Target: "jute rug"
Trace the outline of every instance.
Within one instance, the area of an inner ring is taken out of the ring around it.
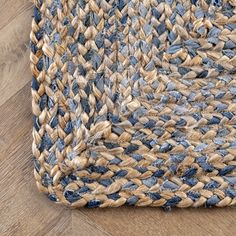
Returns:
[[[35,0],[34,15],[30,37],[32,80],[33,138],[34,173],[39,190],[45,193],[50,200],[73,207],[117,207],[122,205],[151,206],[161,206],[167,209],[174,207],[224,206],[235,205],[236,201],[236,21],[236,0]]]

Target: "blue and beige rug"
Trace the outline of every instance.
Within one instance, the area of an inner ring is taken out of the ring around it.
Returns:
[[[73,207],[116,207],[124,205],[171,207],[228,206],[236,204],[236,10],[236,0],[35,0],[34,15],[30,37],[32,80],[33,138],[34,173],[39,190],[45,193],[50,200]]]

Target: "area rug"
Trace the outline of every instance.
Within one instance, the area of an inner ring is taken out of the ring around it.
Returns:
[[[38,189],[47,195],[51,201],[73,207],[117,207],[122,205],[155,206],[169,209],[173,207],[231,206],[236,204],[236,19],[236,0],[34,0],[34,15],[30,37],[32,80],[33,139],[34,173]]]

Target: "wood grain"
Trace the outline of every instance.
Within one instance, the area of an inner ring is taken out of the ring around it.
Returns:
[[[32,129],[31,112],[31,98],[30,85],[31,75],[29,65],[29,49],[27,49],[32,11],[32,3],[25,0],[0,0],[1,7],[0,12],[0,92],[1,96],[0,103],[0,214],[0,236],[11,235],[75,235],[84,236],[149,235],[216,235],[236,235],[236,208],[212,209],[175,209],[170,212],[155,208],[141,208],[123,207],[115,209],[97,209],[91,210],[87,209],[73,210],[52,203],[43,195],[39,193],[36,187],[33,175],[33,163],[31,157],[31,133]]]

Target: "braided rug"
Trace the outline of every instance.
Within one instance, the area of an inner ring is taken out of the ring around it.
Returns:
[[[35,0],[34,15],[30,37],[32,80],[33,138],[34,173],[39,190],[45,193],[50,200],[74,207],[117,207],[123,205],[177,207],[217,206],[222,207],[236,204],[236,21],[236,0]]]

